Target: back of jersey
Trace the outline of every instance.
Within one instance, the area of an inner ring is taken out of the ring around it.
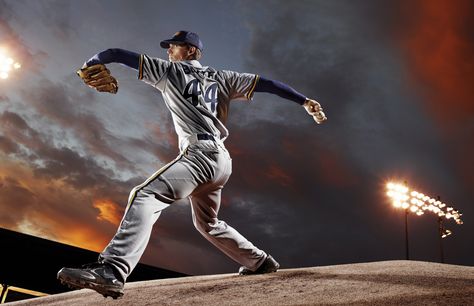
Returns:
[[[258,75],[228,71],[218,71],[209,67],[202,67],[198,61],[187,61],[171,62],[157,58],[151,58],[146,55],[140,55],[139,78],[161,91],[165,102],[172,115],[174,126],[179,138],[180,149],[183,150],[188,138],[198,134],[207,134],[223,141],[228,135],[228,131],[224,125],[228,112],[230,99],[244,99],[251,100]]]

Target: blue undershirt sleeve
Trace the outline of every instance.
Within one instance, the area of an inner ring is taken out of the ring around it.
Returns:
[[[260,76],[255,87],[254,92],[265,92],[275,94],[281,97],[295,102],[301,105],[303,105],[307,98],[307,97],[298,92],[294,89],[287,85],[279,81],[272,80],[264,78],[265,77]]]
[[[139,60],[140,54],[130,51],[122,49],[116,48],[112,48],[101,52],[95,55],[86,62],[86,65],[89,66],[97,64],[120,63],[132,68],[138,70],[139,66]]]

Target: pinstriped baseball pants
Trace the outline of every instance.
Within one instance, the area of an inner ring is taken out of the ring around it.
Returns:
[[[205,140],[191,145],[173,161],[169,163],[131,191],[127,207],[117,232],[106,248],[99,256],[99,261],[109,263],[117,269],[125,281],[138,263],[148,243],[153,225],[157,220],[163,210],[177,200],[189,197],[191,205],[193,222],[197,230],[209,241],[224,253],[235,261],[253,270],[257,269],[266,257],[266,253],[255,246],[233,228],[217,217],[221,199],[221,191],[231,174],[232,162],[228,152],[221,143]]]

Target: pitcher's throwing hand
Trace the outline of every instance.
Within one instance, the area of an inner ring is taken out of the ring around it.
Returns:
[[[308,99],[304,102],[303,107],[305,108],[309,115],[311,115],[317,124],[320,124],[327,120],[327,117],[326,117],[322,107],[321,106],[317,101],[310,99]]]

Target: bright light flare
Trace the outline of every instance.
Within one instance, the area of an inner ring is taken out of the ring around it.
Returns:
[[[17,69],[21,68],[21,64],[16,62],[10,57],[9,57],[3,49],[0,49],[0,79],[7,79],[9,76],[10,71],[12,71],[12,69]]]
[[[393,207],[408,210],[419,216],[424,214],[425,211],[429,211],[440,217],[443,217],[447,219],[453,219],[458,224],[463,224],[461,218],[462,214],[458,211],[442,202],[437,199],[432,198],[420,192],[413,190],[411,190],[404,184],[393,182],[388,182],[386,185],[387,190],[386,194],[392,201]]]

